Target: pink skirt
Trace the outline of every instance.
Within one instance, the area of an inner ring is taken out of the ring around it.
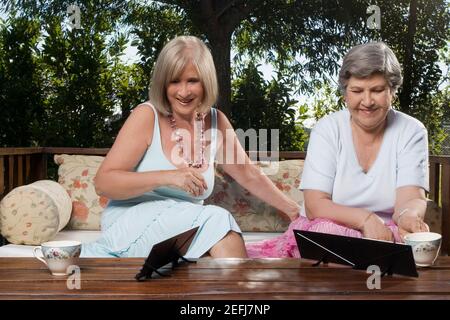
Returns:
[[[312,220],[308,220],[307,218],[301,216],[293,221],[286,232],[279,236],[271,239],[246,244],[247,253],[250,258],[283,258],[292,257],[299,258],[300,256],[293,230],[301,230],[326,233],[352,237],[361,238],[362,236],[361,232],[338,224],[330,220],[320,218]],[[393,233],[396,242],[402,242],[398,229],[393,220],[389,220],[386,225]]]

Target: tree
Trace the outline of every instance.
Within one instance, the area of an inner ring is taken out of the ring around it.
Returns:
[[[81,29],[71,29],[64,21],[69,1],[60,1],[49,3],[26,2],[20,12],[13,12],[21,19],[39,17],[44,23],[36,26],[36,32],[44,35],[42,49],[35,52],[33,58],[38,61],[41,69],[44,93],[41,101],[35,101],[32,106],[44,116],[34,118],[33,126],[35,133],[22,135],[35,138],[36,144],[43,145],[91,147],[111,145],[114,137],[109,127],[112,121],[107,121],[112,115],[120,95],[115,91],[119,81],[115,81],[112,71],[118,72],[123,66],[116,64],[114,70],[110,67],[111,59],[108,55],[108,48],[114,44],[107,42],[107,37],[112,31],[114,26],[112,22],[114,18],[123,16],[123,12],[116,10],[103,1],[87,1],[78,2],[82,12]],[[26,128],[27,117],[20,113],[11,118],[15,126],[23,121]],[[20,104],[14,102],[10,104],[11,110],[20,111]],[[16,76],[23,77],[27,72],[17,71]],[[128,100],[122,98],[120,108]],[[28,91],[21,89],[22,95]],[[11,30],[15,30],[15,26],[10,26]],[[17,41],[18,46],[23,41]],[[18,7],[15,2],[13,8]]]
[[[371,37],[381,39],[387,43],[396,54],[403,68],[404,81],[399,91],[397,100],[395,104],[396,108],[422,121],[428,129],[431,151],[439,152],[439,143],[443,138],[443,132],[442,123],[445,110],[448,105],[444,104],[445,99],[442,94],[446,91],[439,88],[443,81],[447,81],[448,89],[448,76],[443,75],[438,63],[440,59],[440,52],[445,51],[450,35],[450,30],[448,26],[450,22],[450,14],[446,1],[438,0],[404,0],[393,3],[392,1],[384,0],[378,2],[385,21],[390,21]]]
[[[128,38],[123,34],[119,34],[112,42],[109,52],[109,56],[111,57],[110,72],[112,88],[109,89],[112,94],[112,98],[114,102],[116,113],[111,117],[109,125],[110,135],[112,138],[116,135],[131,112],[133,107],[145,100],[147,96],[148,81],[142,66],[138,64],[126,65],[121,61],[121,57],[124,53],[125,48]]]
[[[48,35],[44,41],[42,53],[47,79],[45,109],[47,113],[47,124],[51,131],[43,135],[42,140],[43,145],[91,147],[112,143],[105,129],[105,120],[112,115],[113,107],[111,78],[108,66],[106,39],[107,24],[103,24],[98,14],[91,7],[90,14],[84,14],[81,23],[82,29],[63,28],[64,24],[60,16],[48,17],[44,30]]]
[[[258,150],[278,150],[282,151],[295,150],[301,150],[303,146],[302,142],[305,141],[305,133],[303,129],[297,126],[295,121],[296,101],[292,99],[292,90],[287,86],[282,77],[268,82],[264,80],[261,72],[257,70],[257,65],[250,61],[247,66],[238,72],[237,79],[233,82],[232,111],[231,117],[236,127],[249,133],[251,132],[246,130],[255,130],[254,132],[258,137]],[[271,144],[272,138],[272,134],[276,134],[270,129],[278,129],[280,146],[275,146]],[[251,145],[246,141],[242,141],[246,151],[256,147]],[[268,131],[266,136],[260,134],[261,129]]]
[[[139,30],[150,30],[149,25],[155,27],[153,18],[158,15],[154,10],[172,11],[177,14],[169,16],[173,22],[175,15],[179,24],[162,23],[171,27],[163,28],[162,36],[154,36],[152,32],[146,33],[157,40],[150,40],[146,45],[155,44],[153,53],[158,53],[162,44],[173,36],[169,28],[175,28],[175,34],[179,34],[177,26],[183,26],[181,33],[188,32],[208,41],[217,68],[220,91],[218,105],[227,115],[231,114],[230,102],[231,96],[231,65],[230,54],[234,35],[236,38],[237,48],[240,54],[253,51],[255,56],[261,57],[267,52],[276,52],[278,65],[288,71],[288,60],[295,61],[295,57],[299,52],[313,61],[304,67],[299,63],[289,66],[291,73],[296,72],[296,79],[302,79],[305,71],[316,73],[326,70],[336,70],[338,55],[348,46],[349,38],[361,38],[365,33],[361,21],[366,8],[365,1],[341,2],[337,0],[324,2],[316,0],[302,1],[275,0],[271,1],[249,0],[163,0],[159,1],[133,1],[135,9],[131,15],[140,14],[149,18],[140,20]],[[308,82],[302,82],[305,90]],[[157,16],[156,20],[161,22],[161,16]]]
[[[374,40],[382,40],[391,46],[405,67],[405,85],[399,93],[396,107],[424,121],[432,137],[436,136],[445,106],[440,102],[446,99],[432,99],[439,90],[439,84],[443,78],[437,64],[439,51],[446,46],[449,36],[448,26],[449,14],[445,0],[401,0],[397,1],[379,0],[376,4],[381,7],[382,30],[372,30],[366,27],[366,10],[371,1],[365,0],[342,1],[338,0],[274,0],[270,1],[250,0],[168,0],[152,1],[136,0],[128,2],[120,0],[83,0],[80,5],[83,13],[96,16],[90,23],[102,28],[99,34],[103,37],[117,25],[127,25],[142,56],[142,60],[138,67],[142,72],[132,80],[142,89],[146,86],[156,57],[164,44],[176,35],[189,33],[201,37],[210,47],[217,67],[220,89],[219,107],[230,115],[234,113],[231,107],[231,83],[230,48],[238,53],[233,62],[239,67],[244,56],[252,60],[270,62],[278,72],[277,80],[283,81],[283,86],[294,88],[296,93],[308,94],[324,87],[333,87],[341,58],[353,45]],[[65,17],[67,5],[72,3],[67,0],[51,1],[0,0],[4,4],[10,7],[20,8],[25,15],[47,21],[52,17]],[[118,66],[108,79],[125,79],[128,71]],[[115,105],[119,107],[118,95],[111,93]],[[127,106],[121,107],[123,116],[127,114]],[[430,109],[433,117],[424,117]],[[298,109],[305,110],[303,103]]]
[[[1,145],[28,146],[34,144],[33,137],[33,130],[43,115],[41,107],[42,103],[42,92],[39,66],[36,60],[35,52],[40,33],[39,32],[39,26],[37,22],[26,18],[9,18],[7,22],[8,26],[2,26],[0,33],[0,46],[1,50],[0,59],[0,102],[2,113],[2,124],[0,128]]]

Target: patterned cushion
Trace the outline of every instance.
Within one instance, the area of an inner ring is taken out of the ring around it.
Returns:
[[[10,243],[19,244],[38,245],[49,240],[53,239],[57,232],[64,228],[69,221],[72,208],[71,200],[64,188],[56,182],[48,180],[41,180],[28,185],[15,188],[5,196],[0,203],[0,229],[1,233]]]
[[[100,230],[101,214],[109,199],[97,195],[94,188],[93,179],[104,157],[96,156],[70,155],[55,155],[54,160],[59,166],[59,183],[64,186],[71,198],[73,207],[68,229]],[[289,224],[288,218],[279,211],[253,196],[238,184],[219,167],[217,167],[213,194],[205,200],[205,204],[214,204],[225,208],[230,211],[243,231],[280,232],[285,231]],[[261,169],[275,184],[281,190],[288,196],[299,203],[303,203],[303,193],[298,189],[303,168],[304,160],[287,160],[273,163],[262,162],[256,163]],[[432,231],[441,233],[441,209],[429,199],[425,219]]]
[[[59,165],[58,174],[58,181],[67,191],[71,198],[73,207],[68,229],[100,230],[101,214],[108,202],[107,198],[98,196],[95,191],[93,180],[100,165],[104,158],[100,156],[68,155],[54,155],[54,162]]]
[[[285,215],[252,195],[229,176],[219,166],[216,170],[215,184],[213,193],[205,202],[205,204],[212,204],[220,206],[230,211],[243,231],[280,232],[286,230],[290,221]],[[298,189],[303,168],[304,160],[287,160],[283,161],[267,163],[267,162],[256,163],[261,169],[274,183],[278,188],[289,197],[299,203],[303,203],[303,193]]]

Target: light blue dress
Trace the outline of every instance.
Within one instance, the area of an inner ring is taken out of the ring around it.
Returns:
[[[214,161],[217,145],[217,110],[211,107],[211,150],[208,169],[202,173],[207,184],[207,188],[202,196],[195,197],[181,190],[168,187],[161,187],[135,198],[124,200],[114,200],[110,201],[102,214],[101,225],[102,233],[101,238],[94,242],[83,244],[82,248],[81,257],[147,257],[153,245],[185,231],[198,226],[199,228],[186,255],[187,258],[198,258],[206,253],[231,230],[240,233],[240,229],[230,212],[220,207],[212,205],[203,205],[203,201],[212,193],[214,185]],[[166,157],[162,149],[158,119],[158,114],[152,105],[144,103],[153,109],[155,117],[153,141],[135,170],[137,172],[164,170],[172,170],[177,169]]]

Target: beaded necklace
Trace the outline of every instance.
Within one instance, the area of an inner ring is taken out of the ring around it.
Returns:
[[[205,113],[199,113],[197,112],[195,117],[194,124],[194,160],[190,159],[190,153],[185,155],[183,144],[183,137],[180,132],[180,129],[176,126],[176,121],[172,114],[169,114],[168,117],[169,123],[175,135],[175,138],[180,157],[186,162],[189,167],[200,168],[206,163],[205,158],[205,147],[206,143],[205,138],[205,131],[204,129],[205,125],[204,121]],[[200,149],[199,155],[196,157],[195,151]]]

